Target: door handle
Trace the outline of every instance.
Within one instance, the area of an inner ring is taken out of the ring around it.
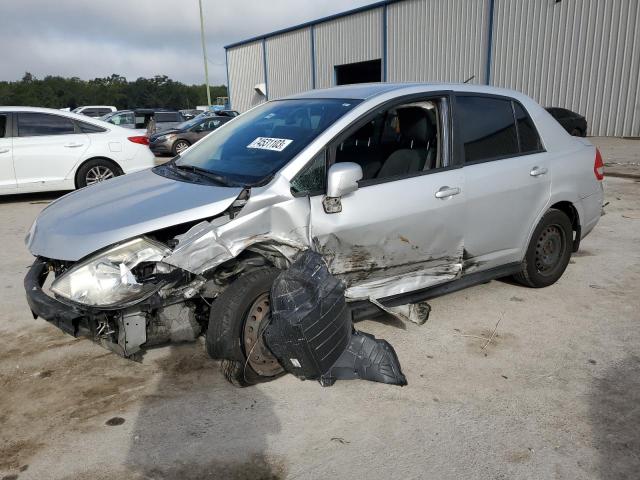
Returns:
[[[535,177],[543,175],[545,175],[548,171],[549,170],[545,167],[538,167],[536,166],[530,171],[530,175]]]
[[[444,186],[442,187],[436,191],[435,196],[437,198],[443,199],[446,198],[459,194],[462,190],[458,187],[452,187]]]
[[[83,144],[81,143],[67,143],[69,144],[65,144],[64,147],[71,148],[75,148],[83,146]]]
[[[4,153],[8,153],[10,150],[9,148],[0,148],[0,154]]]

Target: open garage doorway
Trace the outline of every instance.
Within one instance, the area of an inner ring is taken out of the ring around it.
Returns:
[[[340,65],[335,66],[335,73],[336,85],[341,85],[374,82],[382,82],[382,64],[381,59],[374,60]]]

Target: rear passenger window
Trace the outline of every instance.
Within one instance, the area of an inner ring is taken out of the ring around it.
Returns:
[[[0,138],[4,138],[6,136],[7,128],[6,129],[7,121],[7,116],[5,115],[0,115]]]
[[[520,149],[521,153],[531,153],[538,152],[543,150],[541,140],[534,124],[532,120],[521,105],[519,103],[513,102],[520,144]]]
[[[75,128],[71,119],[57,115],[47,114],[41,113],[30,112],[26,113],[18,113],[18,137],[43,136],[71,134],[75,133]]]
[[[517,133],[511,104],[510,100],[488,97],[460,96],[456,99],[456,113],[460,127],[460,135],[464,148],[464,158],[466,163],[482,161],[517,155],[519,151]]]
[[[77,122],[77,123],[83,133],[101,133],[106,131],[106,129],[86,122],[78,121]]]

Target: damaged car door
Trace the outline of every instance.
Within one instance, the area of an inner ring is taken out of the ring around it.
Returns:
[[[457,167],[451,154],[449,128],[450,123],[448,95],[413,97],[382,106],[356,123],[329,146],[328,190],[325,195],[311,196],[311,234],[328,263],[333,274],[341,276],[348,284],[347,297],[354,299],[383,298],[421,289],[457,278],[462,271],[464,202],[464,179],[462,169]],[[363,172],[355,191],[337,198],[330,192],[332,179],[343,171],[358,168]]]

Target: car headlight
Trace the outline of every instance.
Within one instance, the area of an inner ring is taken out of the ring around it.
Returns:
[[[174,135],[168,134],[165,135],[161,135],[155,138],[155,141],[164,141],[168,139]]]
[[[131,270],[143,262],[158,262],[171,251],[165,246],[142,236],[104,251],[75,266],[54,281],[51,286],[51,291],[62,297],[81,304],[105,308],[116,306],[121,307],[130,305],[147,297],[159,288],[158,284],[149,283],[143,284],[138,282]]]

